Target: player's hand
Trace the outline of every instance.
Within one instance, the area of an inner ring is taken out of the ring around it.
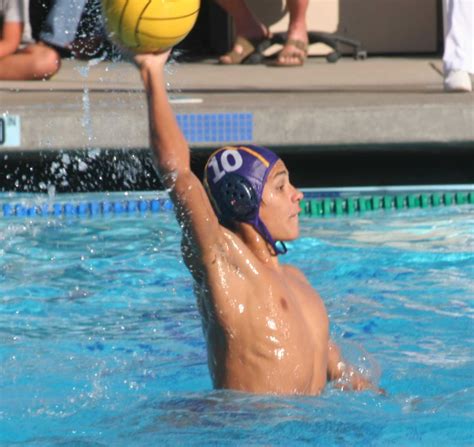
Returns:
[[[134,55],[133,60],[139,69],[146,66],[150,67],[162,68],[166,63],[168,59],[171,52],[171,48],[162,52],[153,53],[139,54]]]

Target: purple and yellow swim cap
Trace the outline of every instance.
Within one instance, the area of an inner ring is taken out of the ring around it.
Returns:
[[[252,145],[246,146],[227,146],[219,149],[212,153],[206,165],[204,175],[204,184],[218,216],[219,220],[223,223],[235,221],[245,222],[251,224],[273,248],[277,254],[286,254],[286,246],[281,242],[282,248],[276,246],[276,243],[259,217],[259,212],[264,186],[269,173],[279,158],[276,154],[264,147]]]

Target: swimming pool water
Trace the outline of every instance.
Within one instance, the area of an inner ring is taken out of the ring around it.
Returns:
[[[179,256],[179,229],[171,214],[74,219],[0,218],[0,445],[44,446],[49,445],[114,446],[176,445],[289,446],[305,445],[336,446],[418,446],[431,445],[458,446],[473,445],[473,272],[473,206],[403,212],[376,212],[364,216],[302,220],[301,239],[292,243],[282,260],[299,266],[324,298],[331,320],[331,333],[349,359],[387,390],[388,396],[337,391],[328,386],[321,397],[263,396],[212,390],[199,318],[192,292],[192,282]]]

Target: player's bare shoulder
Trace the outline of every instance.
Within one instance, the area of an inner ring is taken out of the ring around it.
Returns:
[[[284,264],[283,263],[282,268],[286,276],[294,280],[296,280],[300,282],[305,285],[310,286],[310,284],[303,272],[297,267],[293,265],[289,264]]]
[[[315,297],[317,301],[322,303],[322,300],[319,294],[314,288],[308,280],[304,273],[298,268],[292,265],[287,264],[282,266],[286,279],[292,283],[298,289],[300,293],[304,294],[305,298],[311,299],[312,301]]]

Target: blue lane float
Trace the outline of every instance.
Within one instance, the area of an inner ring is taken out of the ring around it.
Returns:
[[[6,203],[2,205],[2,213],[3,217],[32,217],[36,216],[71,217],[75,216],[80,217],[87,217],[147,213],[169,212],[174,210],[174,205],[170,199],[153,199],[149,200],[135,200],[115,201],[111,202],[107,201],[96,201],[73,203],[62,203],[26,205],[20,203],[14,204]]]
[[[368,211],[395,211],[405,209],[474,204],[474,191],[459,191],[457,192],[407,193],[376,195],[360,195],[352,197],[331,196],[311,198],[311,193],[301,202],[302,216],[311,217],[320,217],[362,214]],[[3,217],[34,217],[38,216],[71,217],[87,217],[168,212],[172,212],[175,207],[169,198],[155,199],[138,199],[107,201],[98,201],[55,203],[51,204],[27,205],[20,203],[6,203],[1,206]]]

